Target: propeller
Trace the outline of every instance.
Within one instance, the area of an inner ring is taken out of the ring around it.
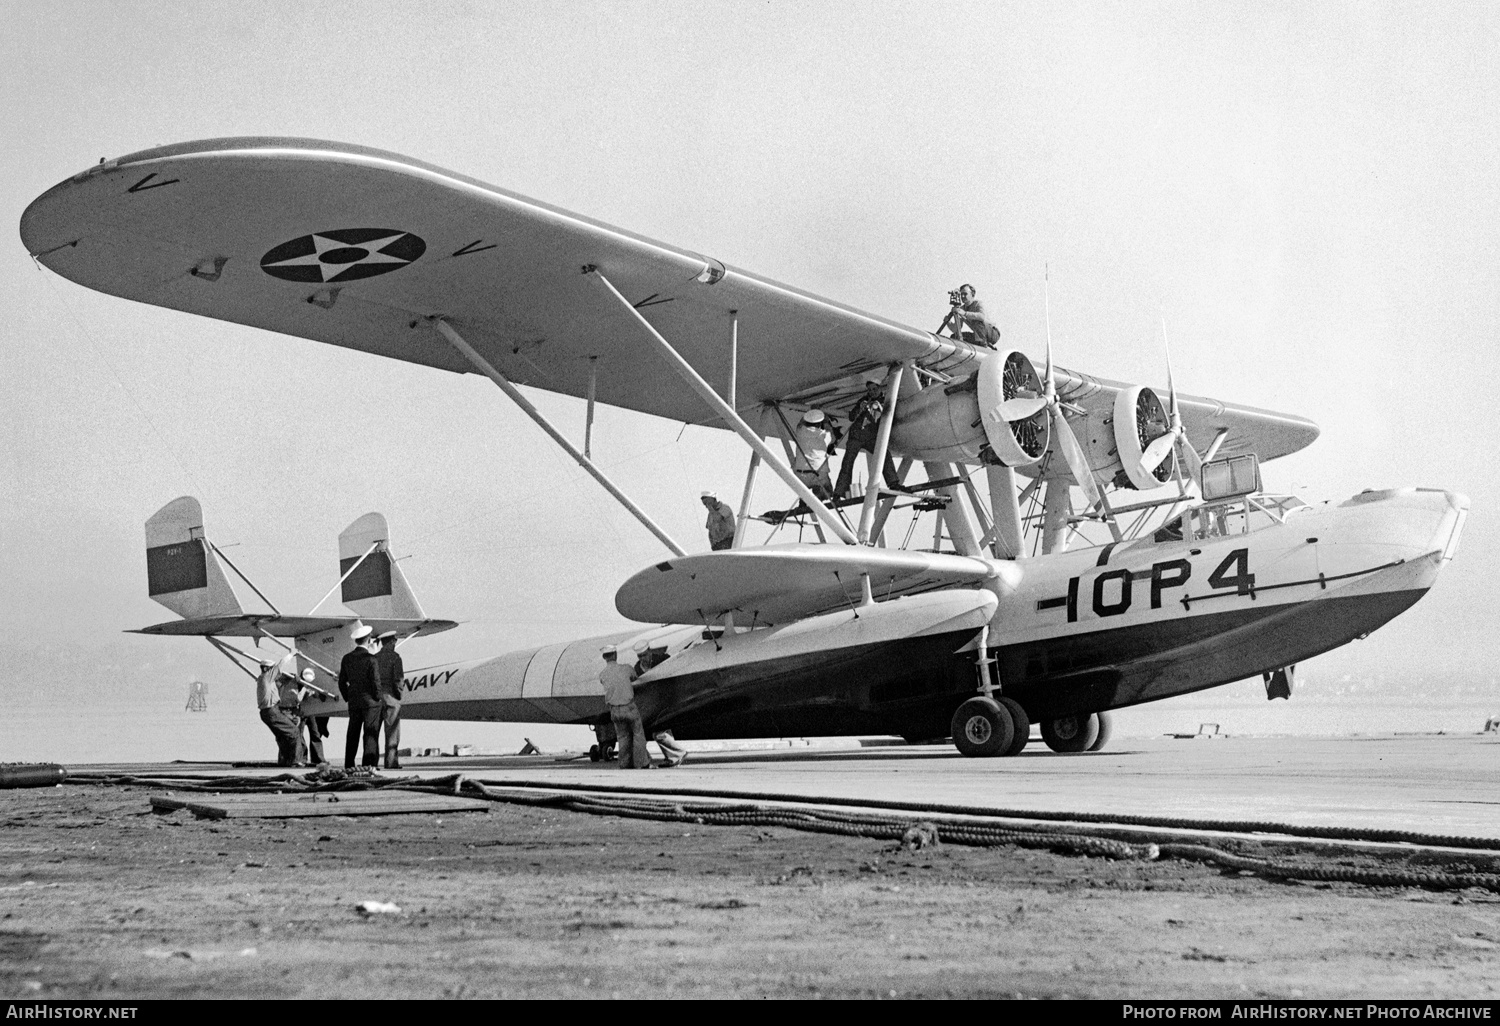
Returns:
[[[1166,357],[1169,394],[1169,426],[1167,431],[1152,441],[1144,450],[1141,461],[1147,472],[1153,472],[1159,467],[1175,452],[1179,458],[1174,468],[1180,486],[1183,481],[1183,464],[1187,465],[1188,476],[1193,480],[1201,482],[1202,461],[1186,435],[1180,414],[1179,405],[1174,383],[1164,317],[1162,323],[1163,340]]]

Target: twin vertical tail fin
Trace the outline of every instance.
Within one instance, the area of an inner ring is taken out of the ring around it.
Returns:
[[[426,619],[399,566],[390,556],[388,527],[384,515],[373,511],[355,520],[339,535],[339,548],[342,603],[366,620],[404,619],[409,620]]]
[[[224,571],[216,552],[205,536],[201,507],[196,497],[184,496],[170,501],[145,522],[148,594],[155,601],[186,619],[239,615],[244,611]]]

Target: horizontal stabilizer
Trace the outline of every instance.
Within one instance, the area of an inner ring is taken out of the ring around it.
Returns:
[[[341,602],[367,620],[385,619],[424,620],[425,616],[399,566],[390,556],[388,526],[383,514],[372,512],[362,516],[346,527],[339,537]]]
[[[361,622],[369,626],[378,634],[393,630],[403,637],[435,634],[457,627],[457,622],[446,620],[395,618],[370,618],[315,616],[280,616],[272,614],[240,614],[193,618],[154,625],[129,632],[154,635],[173,636],[259,637],[269,634],[276,637],[302,637],[327,631],[337,631],[352,623]]]
[[[237,616],[242,613],[242,607],[205,535],[201,507],[196,497],[184,496],[170,501],[145,522],[148,594],[156,602],[186,618]]]
[[[976,586],[1001,573],[992,563],[963,556],[848,546],[796,544],[720,551],[665,560],[632,576],[616,593],[616,608],[623,616],[642,622],[704,624],[732,611],[739,626],[783,623],[861,601],[861,575],[868,575],[875,600],[947,587]]]

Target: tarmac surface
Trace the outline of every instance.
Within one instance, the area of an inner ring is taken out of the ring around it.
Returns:
[[[713,819],[696,800],[671,803],[680,816],[635,816],[642,803],[621,795],[547,800],[513,785],[599,791],[626,788],[817,804],[818,799],[1271,823],[1500,838],[1500,739],[1493,735],[1424,735],[1326,739],[1121,740],[1102,753],[1058,756],[1039,746],[1014,759],[967,760],[948,747],[844,741],[753,750],[701,743],[682,768],[634,773],[561,755],[409,759],[402,776],[464,777],[497,785],[480,809],[361,815],[326,801],[312,818],[205,818],[162,801],[231,801],[232,777],[276,777],[285,769],[224,763],[72,766],[82,774],[221,780],[219,788],[163,779],[0,790],[0,996],[15,998],[760,997],[1426,998],[1495,1000],[1500,984],[1500,858],[1475,846],[1330,842],[1260,833],[1162,841],[1157,859],[1027,842],[906,844],[928,813],[899,812],[904,837],[807,830],[798,815]],[[1191,854],[1212,848],[1242,860],[1228,865]],[[292,786],[275,813],[309,800]],[[1252,868],[1273,864],[1296,869],[1293,878]]]
[[[613,764],[589,762],[586,756],[433,757],[406,759],[399,775],[440,776],[461,773],[480,780],[542,785],[628,787],[675,793],[751,794],[816,804],[819,797],[851,801],[926,803],[996,809],[1167,817],[1200,820],[1252,820],[1301,826],[1380,829],[1500,839],[1500,734],[1418,734],[1331,738],[1249,737],[1124,739],[1097,753],[1059,755],[1036,740],[1017,758],[969,759],[947,745],[906,745],[842,738],[759,750],[719,750],[735,743],[684,743],[692,753],[684,765],[665,772],[621,772]],[[226,775],[228,764],[74,765],[75,771]],[[234,774],[281,772],[270,767],[238,765]]]

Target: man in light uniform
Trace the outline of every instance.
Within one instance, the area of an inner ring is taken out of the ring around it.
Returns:
[[[636,676],[633,669],[619,663],[617,649],[613,646],[607,646],[602,653],[606,664],[599,677],[616,735],[619,768],[654,768],[646,747],[646,741],[640,713],[635,701],[632,683]]]
[[[293,766],[297,764],[300,745],[300,721],[282,709],[282,677],[295,677],[295,657],[289,654],[279,662],[262,661],[262,670],[257,679],[257,703],[261,719],[275,736],[278,751],[277,766]]]
[[[701,494],[701,501],[708,512],[706,526],[712,551],[728,549],[732,547],[736,531],[736,518],[732,509],[725,503],[718,500],[714,492],[706,491]]]
[[[806,411],[793,431],[793,440],[794,455],[792,467],[797,476],[818,499],[826,500],[832,497],[833,491],[829,468],[829,457],[834,454],[834,447],[837,437],[829,428],[825,414],[816,408]]]

